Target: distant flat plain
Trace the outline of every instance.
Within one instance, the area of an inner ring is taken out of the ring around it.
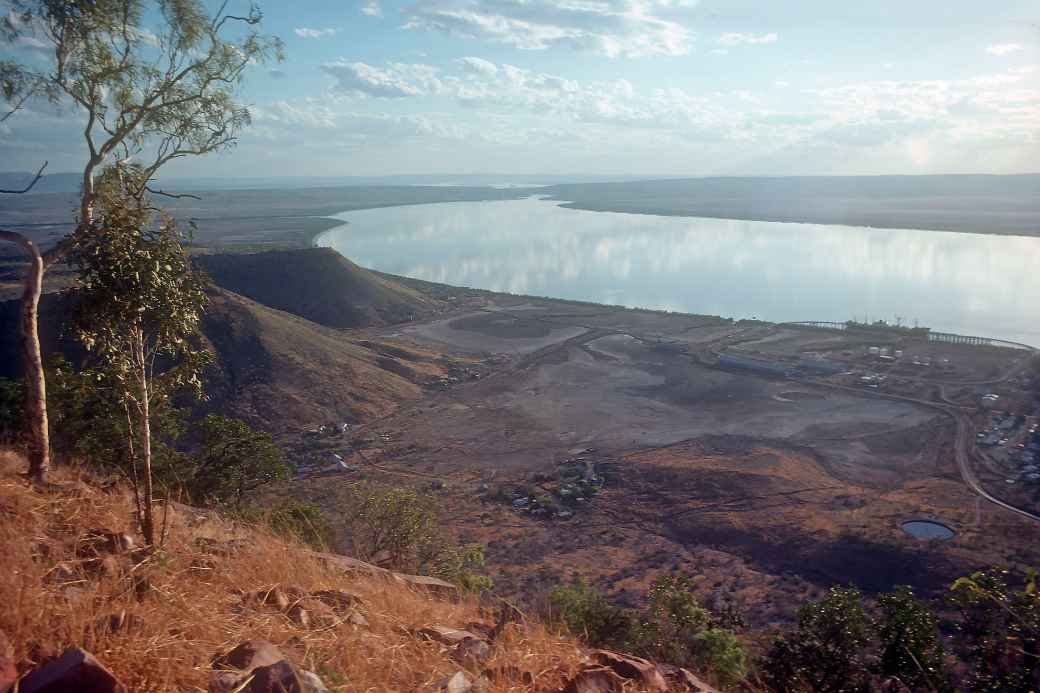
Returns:
[[[308,246],[317,234],[341,223],[328,216],[350,210],[440,202],[514,199],[536,194],[567,202],[567,206],[580,209],[677,216],[704,217],[1035,236],[1040,234],[1040,174],[994,176],[986,175],[742,178],[702,178],[568,184],[531,188],[507,188],[447,186],[355,186],[278,189],[199,190],[194,193],[202,199],[159,199],[177,218],[197,220],[196,242],[203,245],[255,245]],[[67,228],[75,207],[72,193],[40,193],[0,197],[0,225],[25,231],[42,244]]]

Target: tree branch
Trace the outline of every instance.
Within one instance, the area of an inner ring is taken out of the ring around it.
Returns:
[[[26,187],[20,190],[16,190],[0,189],[0,193],[5,194],[23,194],[29,192],[42,177],[43,172],[49,163],[46,160],[36,173],[34,177]]]
[[[163,196],[175,199],[190,198],[190,199],[201,200],[202,198],[194,194],[182,193],[171,193],[158,189],[153,189],[149,186],[145,184],[144,190],[152,194]]]

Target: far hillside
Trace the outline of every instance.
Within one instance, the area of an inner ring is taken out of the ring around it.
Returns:
[[[1040,235],[1040,174],[1017,175],[816,176],[772,177],[728,177],[558,185],[541,189],[555,199],[568,201],[564,206],[587,210],[786,222],[794,222],[1022,235]]]
[[[299,250],[273,251],[248,254],[226,254],[204,255],[197,258],[197,263],[207,271],[218,286],[254,300],[264,305],[298,315],[318,324],[336,328],[349,328],[399,323],[430,313],[433,307],[430,301],[412,290],[382,278],[352,262],[333,250],[321,248]]]

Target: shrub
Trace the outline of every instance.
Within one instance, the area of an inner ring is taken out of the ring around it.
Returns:
[[[631,616],[625,610],[610,604],[599,591],[583,582],[579,581],[569,586],[555,586],[549,594],[550,621],[565,626],[570,633],[581,636],[590,644],[596,646],[623,646],[629,639],[634,624]]]

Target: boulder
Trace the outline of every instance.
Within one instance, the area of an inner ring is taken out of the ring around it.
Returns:
[[[320,677],[313,672],[301,669],[298,673],[302,684],[304,693],[329,693],[328,689]]]
[[[350,612],[345,618],[345,622],[353,626],[364,628],[369,628],[369,623],[365,617],[360,612],[355,609]]]
[[[719,693],[718,690],[704,682],[687,669],[679,668],[680,676],[679,681],[686,690],[692,693]]]
[[[311,627],[311,617],[307,610],[302,605],[298,604],[288,609],[288,617],[293,623],[302,628],[307,629]]]
[[[487,681],[481,677],[475,681],[471,681],[464,672],[460,671],[453,675],[445,678],[435,684],[434,689],[448,693],[482,693],[487,690]]]
[[[258,667],[268,666],[285,659],[284,654],[272,643],[262,640],[249,640],[240,644],[230,651],[215,658],[212,665],[216,669],[235,669],[245,671],[250,671]]]
[[[252,679],[246,688],[242,689],[242,693],[304,693],[304,686],[296,670],[286,659],[271,664],[253,669],[251,673]]]
[[[105,529],[93,529],[78,538],[76,544],[77,555],[81,557],[95,557],[106,554],[122,555],[133,551],[136,547],[135,541],[131,535],[123,532],[117,532]]]
[[[594,666],[585,668],[572,678],[563,689],[563,693],[620,693],[623,689],[623,679],[607,667]]]
[[[663,693],[668,691],[668,686],[663,676],[655,664],[648,660],[630,655],[603,650],[596,650],[591,653],[591,658],[594,663],[608,668],[623,678],[635,681],[650,691],[656,693]]]
[[[123,572],[123,567],[116,555],[108,554],[95,558],[86,560],[83,564],[85,569],[94,576],[101,577],[110,578],[119,576]]]
[[[465,638],[455,646],[451,654],[452,659],[458,663],[466,667],[475,668],[490,658],[492,653],[490,645],[484,639],[470,638]]]
[[[0,692],[6,691],[17,680],[18,676],[15,661],[14,649],[12,644],[4,632],[0,629]]]
[[[471,632],[439,625],[433,625],[422,628],[418,632],[419,636],[444,644],[454,646],[467,639],[482,640],[478,636]]]
[[[346,612],[364,603],[362,598],[354,593],[342,590],[322,590],[310,593],[310,597],[319,601],[331,607],[339,612]]]
[[[65,693],[73,691],[80,693],[125,693],[126,689],[108,670],[89,653],[84,650],[77,648],[68,651],[24,677],[18,684],[18,693]]]

